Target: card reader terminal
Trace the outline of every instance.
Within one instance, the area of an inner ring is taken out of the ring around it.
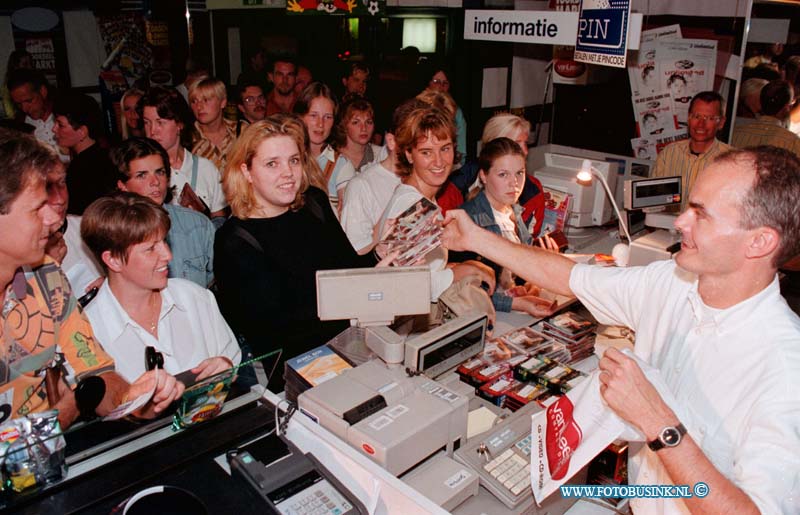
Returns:
[[[364,505],[343,485],[310,453],[304,454],[290,442],[271,436],[271,443],[278,442],[281,446],[280,457],[266,464],[256,459],[248,450],[244,449],[228,452],[228,459],[233,477],[242,478],[264,501],[271,512],[283,515],[350,515],[367,514]],[[273,448],[272,457],[276,456]]]
[[[455,459],[471,467],[478,472],[480,483],[510,509],[516,509],[533,503],[530,472],[531,454],[531,414],[542,409],[532,402],[519,410],[481,437],[472,439],[467,445],[463,446],[455,452]]]

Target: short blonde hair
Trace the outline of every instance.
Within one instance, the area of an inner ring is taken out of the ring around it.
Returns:
[[[251,184],[245,176],[241,166],[244,165],[249,169],[261,143],[270,138],[282,136],[289,136],[298,147],[303,171],[300,187],[290,209],[295,211],[301,208],[305,202],[303,197],[311,182],[315,170],[319,170],[308,152],[306,131],[302,121],[290,114],[275,114],[261,121],[249,125],[242,133],[235,143],[222,176],[222,187],[233,214],[236,218],[245,219],[252,217],[259,207]]]
[[[508,138],[513,140],[519,131],[524,131],[526,134],[530,132],[530,122],[516,115],[508,113],[501,113],[493,116],[485,123],[480,143],[484,145],[495,139],[503,137]]]
[[[220,100],[227,99],[227,91],[224,82],[213,77],[207,77],[207,76],[189,84],[187,89],[189,102],[191,102],[193,98],[198,97],[205,99],[213,96]]]

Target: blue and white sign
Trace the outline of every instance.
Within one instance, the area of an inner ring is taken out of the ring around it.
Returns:
[[[574,60],[594,64],[624,68],[626,63],[628,21],[630,12],[630,0],[582,0],[578,24],[578,32]]]

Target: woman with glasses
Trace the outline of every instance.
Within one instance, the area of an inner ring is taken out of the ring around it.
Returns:
[[[451,94],[450,91],[452,73],[446,65],[435,65],[432,70],[426,89]],[[467,134],[467,126],[463,111],[456,105],[455,120],[457,132],[456,137],[456,149],[461,156],[454,169],[459,168],[463,163],[464,158],[467,154],[466,142]]]

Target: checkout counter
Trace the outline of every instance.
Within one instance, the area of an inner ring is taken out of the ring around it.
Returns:
[[[285,421],[286,400],[258,385],[228,402],[219,417],[173,432],[167,420],[158,420],[136,428],[109,442],[86,447],[86,436],[102,427],[102,423],[86,425],[87,434],[68,435],[68,476],[56,484],[13,496],[0,508],[17,513],[75,513],[96,514],[123,513],[122,504],[139,491],[164,484],[190,492],[208,513],[270,513],[263,499],[239,475],[231,475],[226,452],[236,449],[245,450],[256,460],[267,464],[281,457],[279,450],[287,445],[275,433],[281,433],[302,453],[311,453],[337,481],[359,501],[367,513],[494,514],[567,514],[614,513],[588,502],[562,498],[556,492],[538,508],[530,497],[509,508],[509,498],[501,499],[494,488],[479,481],[469,464],[475,450],[505,437],[519,452],[530,429],[530,413],[519,411],[502,425],[470,438],[458,429],[466,429],[467,411],[486,403],[475,395],[470,386],[460,382],[437,381],[416,374],[397,390],[399,398],[418,397],[430,419],[416,419],[416,424],[446,433],[443,447],[438,439],[420,453],[429,459],[420,466],[413,454],[392,456],[390,464],[370,457],[347,442],[340,431],[327,429],[299,411]],[[533,318],[517,313],[499,314],[495,334],[536,322]],[[417,431],[406,443],[406,449],[422,449],[426,437]],[[449,488],[459,492],[446,499],[434,499],[439,491]],[[517,485],[529,485],[529,473],[519,470]],[[572,482],[584,483],[586,475],[582,471]],[[437,410],[437,403],[454,406],[448,411]],[[403,382],[404,370],[397,368],[393,373]],[[191,507],[189,513],[203,513],[201,508]],[[480,456],[477,466],[490,459]],[[401,389],[407,388],[406,397],[400,396]],[[439,487],[431,477],[442,481]],[[398,471],[407,474],[398,479]]]

